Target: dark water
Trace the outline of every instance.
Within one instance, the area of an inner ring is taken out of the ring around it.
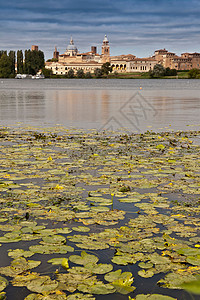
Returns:
[[[70,79],[65,80],[59,79],[31,80],[3,79],[0,82],[0,125],[13,125],[20,121],[26,125],[43,126],[50,126],[60,124],[69,127],[88,129],[94,128],[99,130],[106,129],[113,129],[126,128],[130,131],[142,132],[147,130],[164,131],[171,129],[178,130],[199,129],[200,119],[200,80],[141,80],[137,79],[115,80],[106,80],[100,79],[96,80]]]

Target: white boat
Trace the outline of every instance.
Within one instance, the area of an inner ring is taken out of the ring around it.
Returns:
[[[17,74],[15,78],[16,79],[31,79],[32,77],[32,75],[26,74]]]
[[[44,79],[46,77],[42,74],[35,74],[37,75],[33,75],[32,78],[33,79]]]

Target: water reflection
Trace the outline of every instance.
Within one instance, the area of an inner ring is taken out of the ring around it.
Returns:
[[[165,80],[148,80],[144,81],[136,80],[78,80],[48,80],[37,82],[29,81],[5,80],[0,86],[0,117],[1,125],[12,124],[18,122],[22,122],[26,124],[50,126],[57,124],[87,129],[94,128],[98,129],[104,127],[108,123],[114,130],[118,127],[125,127],[132,131],[145,131],[149,128],[153,130],[162,130],[171,125],[171,128],[181,130],[188,129],[187,124],[199,124],[200,106],[200,89],[198,81],[188,81],[184,83],[182,80],[171,81]],[[141,91],[139,86],[143,86]]]

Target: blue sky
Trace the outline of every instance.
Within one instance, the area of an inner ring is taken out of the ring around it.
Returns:
[[[64,53],[72,34],[75,43],[80,52],[89,51],[91,45],[97,45],[99,53],[104,34],[107,34],[110,42],[111,50],[111,55],[126,54],[130,53],[140,57],[146,57],[152,55],[155,49],[165,48],[178,54],[182,52],[200,52],[200,0],[194,0],[103,0],[99,1],[91,0],[13,0],[0,0],[0,49],[10,50],[25,49],[29,49],[32,44],[36,44],[45,54],[45,58],[51,58],[55,45],[56,45],[60,53]]]

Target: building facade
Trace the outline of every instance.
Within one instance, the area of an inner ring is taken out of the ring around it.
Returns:
[[[182,53],[181,56],[178,56],[174,53],[170,52],[165,49],[160,49],[162,50],[156,50],[153,57],[157,60],[159,64],[161,64],[166,68],[174,69],[179,70],[190,70],[194,68],[200,69],[200,53]]]
[[[102,45],[102,53],[100,54],[97,53],[97,46],[91,46],[91,51],[84,53],[79,53],[78,49],[75,45],[73,39],[71,38],[70,42],[65,51],[63,55],[58,53],[56,46],[53,55],[53,60],[49,62],[46,62],[46,68],[51,69],[53,74],[60,75],[66,75],[71,68],[75,73],[81,69],[86,73],[87,72],[94,73],[96,68],[100,68],[106,62],[110,62],[110,48],[108,39],[106,35],[105,36]]]
[[[110,56],[110,48],[109,41],[106,35],[105,36],[102,43],[101,51],[101,55],[97,53],[97,46],[91,46],[91,50],[89,52],[81,53],[78,50],[72,38],[64,53],[62,54],[59,53],[56,47],[53,53],[53,59],[46,62],[46,68],[51,69],[53,74],[60,75],[66,75],[71,68],[75,74],[78,70],[82,69],[84,73],[89,72],[94,73],[96,68],[100,68],[104,63],[108,62],[112,65],[113,72],[123,73],[130,72],[128,73],[136,72],[140,73],[144,72],[148,72],[153,69],[156,64],[162,64],[166,68],[174,69],[179,70],[189,70],[193,68],[200,69],[200,53],[182,53],[181,56],[177,56],[176,54],[165,49],[155,50],[153,57],[142,58],[138,58],[133,54],[113,56]]]

